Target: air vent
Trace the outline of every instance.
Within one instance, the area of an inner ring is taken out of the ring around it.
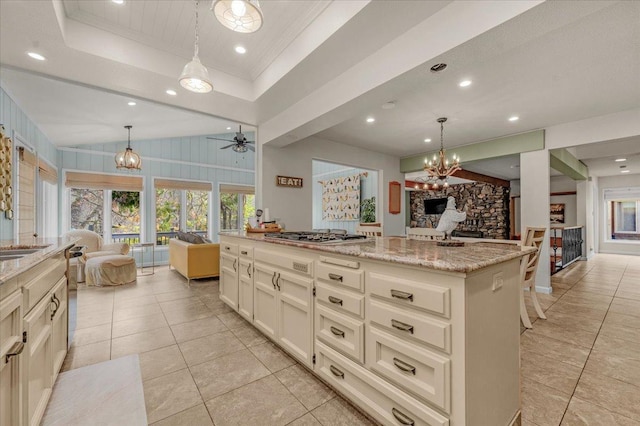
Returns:
[[[431,72],[436,73],[444,71],[447,67],[447,64],[443,63],[439,63],[434,65],[430,68],[430,70]]]

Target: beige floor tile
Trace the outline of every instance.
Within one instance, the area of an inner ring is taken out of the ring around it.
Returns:
[[[303,416],[295,420],[287,425],[288,426],[321,426],[320,422],[310,413],[308,413]]]
[[[159,328],[167,327],[168,324],[163,314],[153,314],[148,316],[136,317],[127,320],[114,322],[113,325],[113,338],[121,337]]]
[[[598,309],[587,306],[564,302],[561,300],[550,307],[547,312],[551,315],[555,312],[558,312],[570,315],[579,315],[590,318],[596,319],[602,321],[606,314],[608,308]]]
[[[208,401],[206,405],[216,426],[233,425],[239,425],[284,426],[303,415],[306,411],[302,404],[273,376],[269,376]]]
[[[131,298],[136,298],[144,296],[153,295],[153,290],[152,286],[146,285],[142,285],[132,284],[132,285],[117,287],[115,293],[115,300],[116,302]]]
[[[76,347],[71,347],[62,365],[61,371],[66,371],[82,367],[99,363],[110,359],[111,347],[111,340],[99,342]]]
[[[238,328],[249,324],[245,319],[235,312],[230,312],[232,313],[218,314],[218,318],[230,329]]]
[[[589,355],[590,349],[585,347],[578,346],[554,339],[540,334],[536,334],[531,331],[527,331],[521,335],[520,343],[521,351],[524,352],[529,351],[555,359],[555,360],[565,362],[580,368],[583,368]]]
[[[157,314],[161,314],[162,312],[158,303],[154,301],[154,303],[141,306],[134,306],[123,308],[114,308],[113,321],[115,322],[122,321],[134,318],[153,315]]]
[[[534,334],[538,334],[553,338],[571,344],[591,348],[597,336],[597,331],[589,331],[577,328],[568,328],[561,324],[557,324],[550,321],[537,321],[531,331]],[[548,314],[548,318],[552,318],[552,314]]]
[[[186,363],[177,345],[173,345],[162,348],[142,353],[139,356],[140,367],[143,380],[146,380],[158,377],[183,369],[187,367]]]
[[[201,296],[201,300],[203,300],[207,307],[216,315],[226,314],[234,312],[233,309],[221,300],[219,299],[219,295],[212,295],[209,297]]]
[[[560,299],[561,301],[587,306],[592,306],[596,307],[600,309],[608,309],[609,306],[613,299],[613,296],[610,296],[593,293],[583,292],[575,292],[569,289]],[[604,308],[599,308],[600,305],[604,306]]]
[[[586,371],[582,374],[574,395],[583,400],[599,406],[615,413],[634,419],[640,419],[640,387],[636,386],[605,376]]]
[[[313,410],[311,413],[323,426],[374,426],[375,424],[363,415],[350,404],[340,397],[337,397]]]
[[[184,342],[178,344],[188,365],[191,366],[213,360],[219,357],[245,349],[245,346],[229,331],[227,331]]]
[[[249,349],[270,371],[274,373],[292,365],[296,362],[284,352],[272,343],[268,342],[263,344],[250,347]]]
[[[555,426],[559,425],[572,394],[562,392],[526,378],[522,380],[521,388],[522,406],[522,419],[528,421],[540,426]]]
[[[109,324],[112,322],[113,316],[111,311],[107,312],[99,312],[91,313],[84,315],[78,314],[76,318],[77,323],[76,326],[76,330],[95,327],[100,325]]]
[[[606,425],[625,426],[638,426],[639,421],[630,419],[611,412],[603,408],[584,401],[576,397],[573,397],[565,414],[561,426],[602,426]]]
[[[190,296],[192,297],[183,298],[161,302],[160,305],[164,312],[174,311],[178,311],[185,312],[198,308],[204,307],[205,305],[198,296]]]
[[[567,363],[558,361],[552,358],[531,352],[523,352],[521,355],[521,374],[524,379],[532,380],[567,394],[571,395],[573,392],[580,376],[582,369]]]
[[[612,302],[610,307],[609,312],[640,317],[640,301],[629,299],[615,297]]]
[[[173,291],[164,293],[160,293],[156,295],[156,299],[160,302],[164,302],[171,301],[188,298],[193,297],[198,294],[196,292],[190,289],[180,289]]]
[[[304,405],[307,410],[312,410],[335,397],[335,393],[303,367],[297,364],[275,373],[276,376],[295,397]]]
[[[144,296],[122,299],[117,299],[115,302],[115,310],[120,310],[128,308],[137,307],[155,304],[157,303],[156,297],[153,295],[144,295]]]
[[[228,392],[246,385],[271,374],[257,358],[249,351],[245,349],[192,367],[190,370],[193,377],[204,400],[206,401]]]
[[[143,383],[148,422],[153,423],[203,403],[202,399],[190,374],[187,368],[179,371],[156,378],[148,380]]]
[[[110,323],[94,327],[86,328],[77,330],[74,332],[72,346],[81,346],[85,345],[99,342],[111,339],[111,329],[112,327]]]
[[[622,290],[618,290],[616,293],[616,297],[626,299],[640,301],[640,293],[631,292]]]
[[[640,354],[623,353],[622,347],[619,353],[594,349],[591,353],[585,367],[585,372],[589,372],[606,376],[640,387]]]
[[[247,347],[254,346],[267,342],[267,338],[253,326],[248,324],[241,327],[234,328],[232,331],[235,336]]]
[[[174,325],[193,321],[214,316],[214,313],[204,304],[200,306],[189,310],[173,310],[165,311],[164,313],[167,320],[170,325]]]
[[[204,404],[201,404],[183,411],[166,418],[153,424],[153,426],[214,426],[207,410]]]
[[[640,316],[634,316],[617,313],[613,312],[608,314],[603,324],[612,325],[618,325],[630,328],[636,328],[640,329]]]
[[[548,319],[544,322],[564,327],[568,329],[578,329],[587,331],[597,333],[602,324],[602,320],[577,314],[570,314],[554,311],[548,311],[544,313]]]
[[[165,327],[112,339],[112,349],[111,358],[114,359],[126,355],[137,353],[138,354],[171,345],[176,343],[169,327]]]
[[[229,330],[216,316],[210,317],[170,326],[172,330],[177,342],[183,342]]]
[[[571,290],[575,292],[583,292],[599,294],[603,295],[612,296],[616,293],[617,286],[604,286],[594,283],[584,283],[580,282],[573,286]]]

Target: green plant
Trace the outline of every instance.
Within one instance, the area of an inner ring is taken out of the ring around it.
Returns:
[[[372,223],[376,221],[376,202],[375,197],[370,197],[372,198],[361,200],[361,214],[360,223]]]

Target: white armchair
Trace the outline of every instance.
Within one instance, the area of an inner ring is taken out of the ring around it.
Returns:
[[[126,255],[130,248],[128,243],[116,243],[104,244],[103,238],[98,234],[89,230],[73,230],[66,233],[63,237],[68,238],[78,239],[75,245],[87,247],[83,256],[75,258],[69,259],[69,280],[70,288],[76,288],[77,284],[77,267],[83,268],[88,259],[100,256],[117,255]]]

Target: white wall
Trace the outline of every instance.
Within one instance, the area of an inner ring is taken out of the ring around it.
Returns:
[[[598,222],[599,252],[605,253],[626,254],[640,255],[640,241],[629,241],[618,240],[614,241],[607,238],[606,212],[605,211],[607,205],[604,200],[604,190],[611,188],[637,187],[640,186],[640,174],[634,174],[630,175],[609,177],[600,177],[598,180],[598,195],[596,200],[594,200],[597,206],[600,220]]]
[[[312,160],[315,159],[338,163],[370,170],[378,170],[378,187],[382,193],[377,196],[378,204],[378,218],[383,223],[385,235],[402,235],[404,231],[404,212],[393,215],[388,213],[388,185],[390,181],[403,182],[404,177],[400,170],[400,162],[399,158],[315,137],[310,137],[282,148],[263,146],[262,151],[261,183],[262,207],[269,207],[272,218],[278,218],[285,223],[288,230],[312,230]],[[277,175],[293,176],[303,178],[303,188],[276,187],[275,180]],[[403,199],[400,206],[404,206]]]
[[[554,195],[550,197],[550,203],[560,203],[565,204],[565,222],[563,226],[577,226],[577,198],[575,193],[570,195]],[[566,176],[552,176],[550,179],[550,193],[563,192],[576,192],[576,181]]]

